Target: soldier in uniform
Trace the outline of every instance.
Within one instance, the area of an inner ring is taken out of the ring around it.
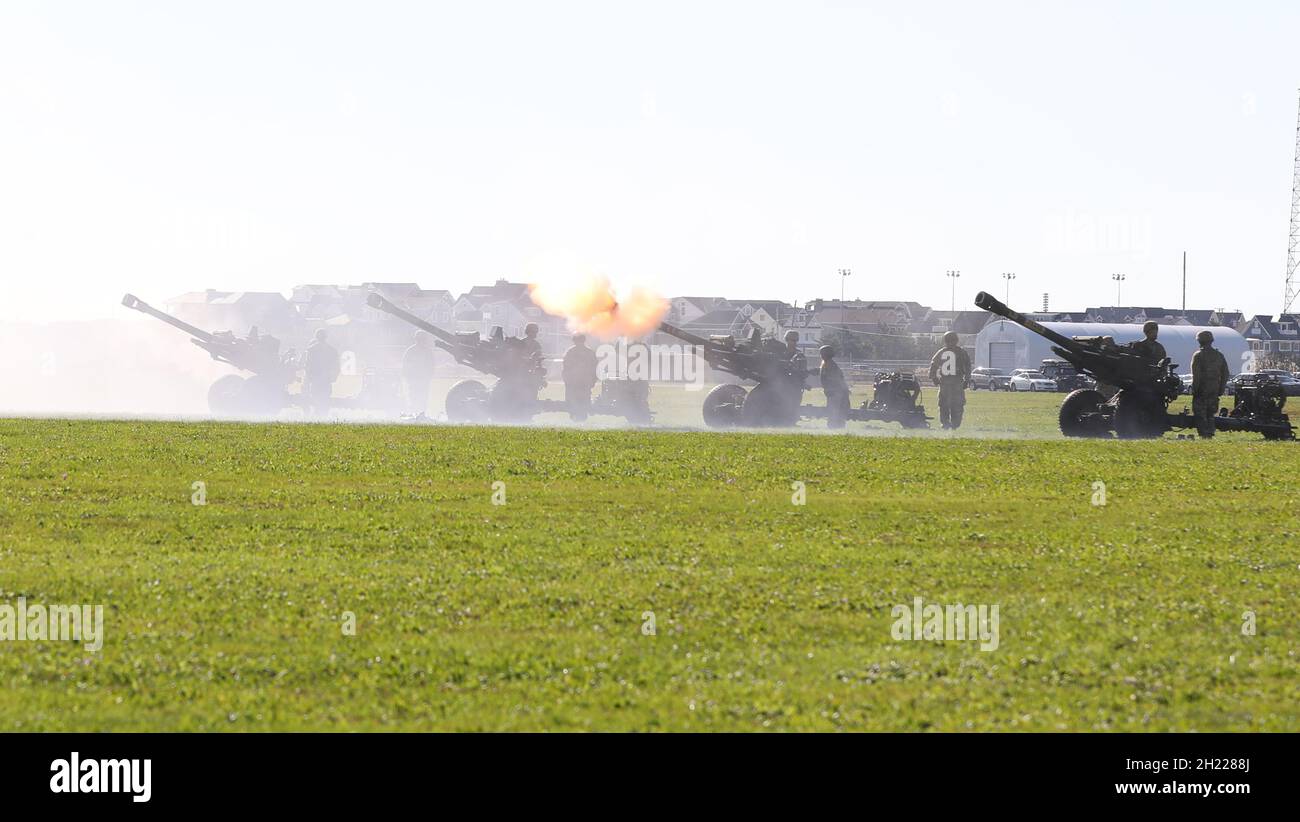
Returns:
[[[333,384],[341,372],[339,352],[327,340],[327,333],[325,329],[318,329],[315,334],[313,342],[306,349],[304,367],[305,373],[303,391],[306,396],[309,410],[315,413],[328,413]]]
[[[1201,348],[1191,358],[1193,412],[1199,437],[1212,438],[1215,432],[1214,417],[1218,413],[1219,401],[1229,376],[1228,364],[1223,354],[1212,346],[1213,336],[1209,330],[1198,332],[1196,339]]]
[[[536,323],[530,322],[525,326],[524,335],[520,342],[527,356],[531,359],[540,358],[543,354],[542,345],[538,339],[539,327]]]
[[[562,378],[565,388],[565,399],[571,418],[576,421],[585,421],[590,413],[591,401],[591,392],[597,381],[597,360],[595,352],[587,346],[585,334],[575,333],[572,338],[573,344],[565,353],[562,363]]]
[[[796,415],[802,399],[802,393],[806,386],[807,366],[807,358],[798,347],[799,333],[793,330],[788,330],[784,336],[785,346],[785,355],[789,364],[790,402],[793,407],[792,410]]]
[[[800,350],[798,346],[799,336],[798,331],[790,330],[784,336],[787,353],[794,371],[801,374],[806,371],[806,357]]]
[[[1127,347],[1154,363],[1158,362],[1167,357],[1166,349],[1157,340],[1159,324],[1154,321],[1147,321],[1143,326],[1144,340],[1129,343]]]
[[[959,346],[959,335],[951,331],[943,335],[944,345],[932,358],[929,371],[930,379],[940,387],[938,399],[942,429],[955,430],[960,426],[964,409],[965,397],[964,392],[971,374],[971,364],[969,356],[965,350]]]
[[[405,384],[408,411],[412,414],[421,415],[426,413],[430,387],[435,369],[435,348],[430,344],[431,336],[422,330],[415,333],[413,344],[404,351],[401,365],[402,377]]]
[[[826,396],[827,410],[827,428],[837,429],[845,427],[850,405],[849,387],[840,367],[834,361],[834,348],[828,345],[822,345],[819,350],[821,361],[819,374],[822,388]]]

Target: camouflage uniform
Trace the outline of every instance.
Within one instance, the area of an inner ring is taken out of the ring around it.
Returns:
[[[309,409],[317,413],[328,413],[333,384],[341,372],[340,357],[338,351],[326,341],[325,336],[320,332],[305,351],[303,392],[306,396]]]
[[[595,352],[585,345],[585,337],[579,335],[574,337],[574,345],[568,349],[563,358],[561,375],[565,386],[565,401],[572,419],[579,422],[588,418],[591,406],[591,391],[597,381],[597,360]]]
[[[536,323],[528,323],[525,329],[524,336],[519,339],[521,345],[525,354],[530,361],[543,358],[543,346],[537,338],[539,329]]]
[[[1166,351],[1162,344],[1156,340],[1145,339],[1131,343],[1127,346],[1132,350],[1149,360],[1156,363],[1167,357]]]
[[[849,387],[840,367],[830,357],[824,357],[820,367],[820,377],[821,385],[826,397],[827,409],[827,428],[844,428],[850,407],[850,394]]]
[[[1167,357],[1166,349],[1156,340],[1159,326],[1155,321],[1147,321],[1143,326],[1144,339],[1127,344],[1128,348],[1153,363],[1157,363]]]
[[[1191,360],[1193,409],[1198,434],[1204,438],[1214,437],[1215,430],[1213,417],[1218,413],[1219,401],[1229,375],[1228,365],[1222,353],[1215,349],[1207,342],[1193,356]]]
[[[955,430],[961,426],[965,400],[965,388],[971,375],[971,364],[969,354],[954,341],[948,343],[933,356],[929,371],[931,381],[939,385],[938,401],[942,428]]]

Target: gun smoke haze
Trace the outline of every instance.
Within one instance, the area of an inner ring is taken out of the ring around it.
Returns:
[[[47,323],[10,323],[0,325],[0,345],[6,353],[0,364],[0,415],[108,415],[187,416],[208,414],[206,393],[213,380],[234,370],[215,361],[172,329],[127,318],[120,320]]]
[[[534,302],[549,313],[566,318],[569,330],[589,334],[605,342],[621,337],[637,338],[653,332],[668,311],[669,302],[653,289],[643,285],[632,285],[617,290],[607,276],[588,270],[567,256],[554,254],[541,257],[531,267],[529,274],[529,292]]]

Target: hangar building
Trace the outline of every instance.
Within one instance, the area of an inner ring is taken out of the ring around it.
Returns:
[[[1055,358],[1050,341],[1008,320],[996,319],[987,324],[976,336],[974,366],[998,368],[1008,372],[1018,368],[1038,368],[1044,358]],[[1214,335],[1214,346],[1223,353],[1233,374],[1250,369],[1251,356],[1249,343],[1234,328],[1219,326],[1161,325],[1158,338],[1181,374],[1190,373],[1191,356],[1199,347],[1194,337],[1201,331],[1208,330]],[[1082,336],[1111,336],[1120,344],[1143,339],[1142,326],[1138,324],[1120,324],[1043,322],[1044,326],[1067,337]]]

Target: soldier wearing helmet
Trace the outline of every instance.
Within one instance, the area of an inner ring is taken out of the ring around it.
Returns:
[[[956,332],[950,331],[943,336],[944,346],[932,358],[929,371],[931,381],[939,386],[939,403],[941,427],[947,430],[956,430],[961,424],[964,410],[965,392],[971,373],[971,363],[969,355],[959,344],[959,337]]]
[[[1215,432],[1214,417],[1218,411],[1219,401],[1229,376],[1228,364],[1223,354],[1212,346],[1213,336],[1209,330],[1203,330],[1195,337],[1201,349],[1194,353],[1191,360],[1193,411],[1198,433],[1202,438],[1212,438]]]
[[[1168,357],[1166,351],[1162,344],[1157,341],[1159,326],[1155,321],[1147,321],[1142,328],[1145,339],[1130,343],[1126,346],[1155,364]]]
[[[333,384],[341,374],[341,362],[339,352],[327,341],[328,335],[324,328],[315,331],[313,342],[306,349],[304,361],[304,376],[302,393],[305,397],[309,411],[318,414],[328,413]]]
[[[790,379],[798,394],[795,406],[802,397],[802,392],[806,387],[806,377],[808,373],[807,358],[799,347],[799,333],[794,330],[789,330],[784,334],[785,348],[785,354],[788,359]]]
[[[524,335],[520,342],[525,352],[530,359],[539,358],[543,356],[543,350],[540,342],[538,339],[539,327],[535,322],[530,322],[525,326]]]
[[[586,345],[586,334],[576,333],[572,337],[573,344],[563,356],[561,374],[565,389],[565,399],[571,419],[575,421],[585,421],[590,413],[592,390],[598,380],[598,362],[596,353]]]
[[[824,345],[819,348],[821,363],[819,372],[821,385],[826,397],[827,409],[827,427],[833,429],[845,428],[850,402],[849,387],[840,367],[834,361],[834,348],[828,345]]]

